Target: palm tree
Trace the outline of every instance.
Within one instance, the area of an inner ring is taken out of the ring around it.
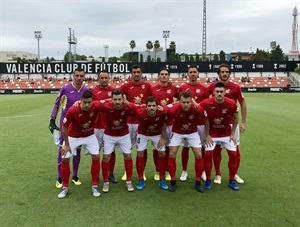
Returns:
[[[129,44],[131,49],[132,49],[132,52],[130,57],[130,61],[132,61],[133,50],[136,46],[136,44],[135,40],[131,40]]]
[[[176,50],[176,43],[173,41],[171,41],[169,47],[171,50]]]
[[[149,40],[148,42],[147,40],[146,47],[149,51],[149,58],[150,56],[150,51],[153,47],[153,45],[152,41]]]
[[[160,44],[159,40],[155,40],[154,43],[153,47],[154,45],[155,56],[155,62],[157,60],[156,57],[156,53],[158,48],[160,48]]]

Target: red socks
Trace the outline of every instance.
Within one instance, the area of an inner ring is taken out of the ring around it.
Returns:
[[[170,158],[169,156],[168,161],[168,168],[171,178],[171,180],[176,180],[176,174],[175,176],[176,172],[176,159],[174,158]]]
[[[234,177],[237,171],[237,152],[233,151],[229,151],[229,150],[227,151],[229,158],[228,164],[229,172],[229,178],[230,180],[234,180]]]
[[[91,170],[92,186],[97,186],[98,184],[100,169],[100,160],[98,159],[96,160],[92,160]]]
[[[102,159],[102,171],[103,181],[105,182],[109,182],[108,175],[109,177],[109,162],[104,162]]]
[[[127,181],[131,181],[133,168],[133,163],[132,159],[128,159],[130,160],[124,160],[125,169],[127,178],[126,182]]]
[[[139,180],[143,180],[144,166],[144,157],[138,157],[137,155],[136,160],[136,167]]]
[[[69,183],[70,171],[70,167],[69,162],[62,162],[61,165],[61,171],[62,179],[63,187],[68,187]]]
[[[221,176],[221,172],[220,168],[221,162],[222,157],[221,154],[222,149],[220,145],[216,145],[215,149],[214,150],[213,160],[216,173],[216,175],[217,175]]]
[[[187,168],[189,156],[189,147],[182,147],[181,157],[182,165],[182,169],[183,171],[187,171]]]
[[[114,150],[111,154],[109,164],[109,174],[113,174],[114,172],[114,168],[115,166],[116,154]]]

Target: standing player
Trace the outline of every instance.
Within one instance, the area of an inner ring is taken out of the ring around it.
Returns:
[[[153,96],[149,96],[146,101],[146,108],[140,108],[134,111],[134,115],[138,118],[139,122],[137,140],[137,148],[136,167],[139,179],[139,182],[137,186],[137,190],[142,190],[145,186],[143,175],[145,167],[144,158],[144,150],[147,150],[148,141],[151,141],[153,148],[158,154],[157,166],[159,173],[159,185],[163,190],[168,190],[168,187],[164,180],[165,180],[165,176],[166,162],[165,153],[166,133],[166,120],[168,111],[168,107],[164,107],[162,110],[158,110],[158,105],[157,101]]]
[[[212,162],[214,151],[217,143],[226,149],[229,157],[228,165],[229,169],[229,182],[228,186],[234,190],[239,190],[239,188],[234,180],[237,169],[236,144],[235,131],[237,127],[238,123],[238,111],[237,106],[235,101],[229,98],[225,97],[225,85],[220,82],[216,83],[213,91],[214,97],[205,100],[200,103],[207,115],[207,118],[205,124],[205,142],[206,158],[205,165],[206,175],[207,179],[205,183],[205,189],[210,190],[211,188],[211,176]]]
[[[60,127],[61,129],[62,122],[68,110],[76,101],[80,100],[82,93],[88,89],[83,83],[85,79],[85,73],[83,69],[79,68],[74,70],[73,78],[73,82],[69,84],[62,87],[55,101],[53,108],[51,112],[50,119],[49,129],[52,134],[54,129],[59,130],[55,123],[56,118],[61,105],[62,107],[60,121]],[[73,159],[73,172],[72,182],[76,185],[82,185],[77,175],[80,161],[80,148],[77,148],[77,155]],[[57,161],[58,164],[57,167],[58,174],[56,184],[57,189],[62,187],[61,163],[62,162],[61,155],[61,146],[59,146]],[[64,144],[63,143],[63,138],[60,130],[60,145]]]
[[[164,68],[159,71],[158,76],[158,84],[155,84],[157,85],[151,87],[152,95],[156,98],[158,105],[164,106],[170,104],[174,102],[174,98],[178,100],[178,91],[176,87],[170,83],[170,72],[168,69]],[[155,174],[154,179],[158,181],[160,178],[158,164],[158,151],[154,149],[153,152],[153,158],[156,169],[156,173]],[[173,119],[171,119],[167,121],[167,128],[166,130],[167,134],[167,138],[169,138],[171,132],[172,120]],[[170,141],[167,141],[166,152],[166,163],[169,154],[169,150],[168,143]],[[166,172],[165,180],[171,180],[169,172]]]
[[[134,190],[134,188],[131,181],[133,168],[133,164],[131,154],[131,145],[130,136],[128,128],[127,119],[132,113],[138,107],[131,102],[125,103],[125,98],[123,92],[119,90],[114,90],[112,93],[112,101],[110,102],[104,103],[100,111],[106,114],[106,120],[107,120],[103,138],[104,146],[103,158],[102,163],[102,171],[104,184],[102,190],[104,192],[109,192],[109,182],[108,178],[109,174],[109,162],[111,154],[113,152],[115,145],[123,153],[126,176],[126,186],[128,191],[130,192]]]
[[[111,92],[116,89],[113,86],[109,85],[109,80],[110,80],[108,72],[106,70],[102,70],[98,75],[97,82],[98,80],[98,85],[94,88],[92,90],[94,100],[106,100],[111,99]],[[100,149],[102,148],[103,144],[103,139],[104,131],[106,124],[106,115],[103,113],[99,112],[96,120],[94,128],[95,128],[95,134],[99,142]],[[117,183],[117,181],[114,175],[114,169],[116,156],[114,150],[111,154],[109,166],[110,172],[109,176],[109,180],[113,183]]]
[[[196,180],[195,183],[195,187],[198,192],[204,192],[204,188],[201,184],[201,175],[204,169],[201,151],[202,146],[195,122],[197,118],[205,118],[203,109],[200,105],[196,109],[192,103],[192,94],[189,92],[182,92],[179,96],[179,103],[172,105],[170,104],[169,116],[174,119],[172,129],[172,133],[170,137],[170,142],[169,147],[170,151],[168,161],[168,167],[171,177],[171,183],[169,187],[169,191],[173,192],[177,189],[176,174],[176,155],[180,145],[185,141],[189,147],[190,146],[194,154],[195,158],[195,176]]]
[[[125,94],[126,98],[128,101],[138,105],[145,104],[147,97],[152,95],[151,92],[151,85],[148,83],[142,80],[142,69],[140,65],[133,65],[131,68],[131,74],[130,81],[124,84],[120,87],[120,90]],[[128,124],[130,134],[131,142],[132,147],[134,147],[136,143],[137,133],[138,124],[138,120],[135,118],[129,115]],[[145,164],[146,164],[147,156],[147,151],[144,156],[145,160]],[[122,180],[126,180],[126,175],[122,176]]]
[[[189,81],[185,84],[179,87],[179,93],[185,91],[187,91],[191,93],[193,98],[194,99],[196,103],[200,103],[201,101],[205,99],[206,91],[207,88],[198,82],[199,75],[199,71],[197,66],[195,65],[191,65],[188,67],[188,71],[187,73]],[[189,148],[185,144],[182,148],[181,158],[182,162],[182,173],[180,177],[181,182],[182,181],[186,181],[188,176],[187,168],[189,156]],[[198,117],[197,122],[198,133],[200,137],[202,145],[204,146],[204,119],[203,118],[199,118]],[[202,149],[202,158],[205,163],[205,156],[204,147]],[[206,179],[205,172],[203,172],[202,177],[202,178],[205,182]]]
[[[240,132],[243,133],[246,129],[246,117],[247,111],[246,102],[243,95],[240,87],[236,84],[230,81],[230,75],[231,73],[230,66],[226,64],[221,64],[219,67],[217,72],[219,77],[219,81],[225,85],[226,92],[225,97],[231,98],[236,102],[238,101],[240,104],[241,115],[242,117],[240,127],[239,124],[236,131],[237,149],[237,171],[234,177],[237,183],[244,183],[244,180],[238,175],[238,171],[240,163],[240,151],[239,147],[240,141]],[[221,173],[220,169],[221,157],[221,152],[222,148],[219,146],[217,146],[214,153],[214,164],[216,172],[216,176],[213,183],[221,184]],[[213,91],[215,84],[214,82],[208,87],[206,97],[213,95]]]
[[[62,133],[64,140],[61,153],[62,157],[62,162],[61,166],[62,178],[63,187],[58,195],[59,199],[65,198],[68,193],[68,189],[70,172],[69,160],[72,156],[76,157],[77,153],[76,149],[79,146],[83,146],[85,150],[86,154],[90,154],[92,158],[91,170],[92,186],[92,193],[94,197],[99,197],[100,193],[98,187],[98,183],[100,168],[99,143],[94,133],[94,128],[93,128],[98,112],[103,104],[99,102],[93,102],[93,96],[91,91],[88,90],[82,93],[80,105],[76,106],[72,106],[67,112],[62,124]]]

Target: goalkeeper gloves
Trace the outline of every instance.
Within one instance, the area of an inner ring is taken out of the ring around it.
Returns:
[[[58,126],[55,124],[55,119],[50,119],[50,122],[48,127],[51,133],[53,134],[54,129],[55,130],[59,130]]]

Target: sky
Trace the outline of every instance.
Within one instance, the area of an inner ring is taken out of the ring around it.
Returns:
[[[135,40],[136,44],[134,51],[145,51],[147,41],[159,40],[161,47],[165,48],[164,30],[170,31],[170,36],[167,40],[167,47],[172,40],[177,44],[176,53],[202,53],[203,1],[198,0],[58,0],[0,0],[0,51],[21,51],[38,54],[38,42],[35,38],[34,31],[42,31],[40,42],[40,56],[61,59],[69,48],[68,39],[70,27],[74,30],[77,41],[76,54],[99,57],[105,55],[104,45],[108,45],[108,56],[119,56],[126,52],[131,51],[129,44],[130,40]],[[300,0],[206,0],[206,31],[207,53],[219,53],[222,49],[225,53],[236,52],[255,52],[256,48],[269,51],[271,41],[276,41],[286,54],[290,51],[292,44],[292,27],[293,19],[292,12],[295,6],[300,10]],[[299,48],[300,35],[298,31],[298,44]],[[300,29],[299,17],[298,15],[298,24]]]

